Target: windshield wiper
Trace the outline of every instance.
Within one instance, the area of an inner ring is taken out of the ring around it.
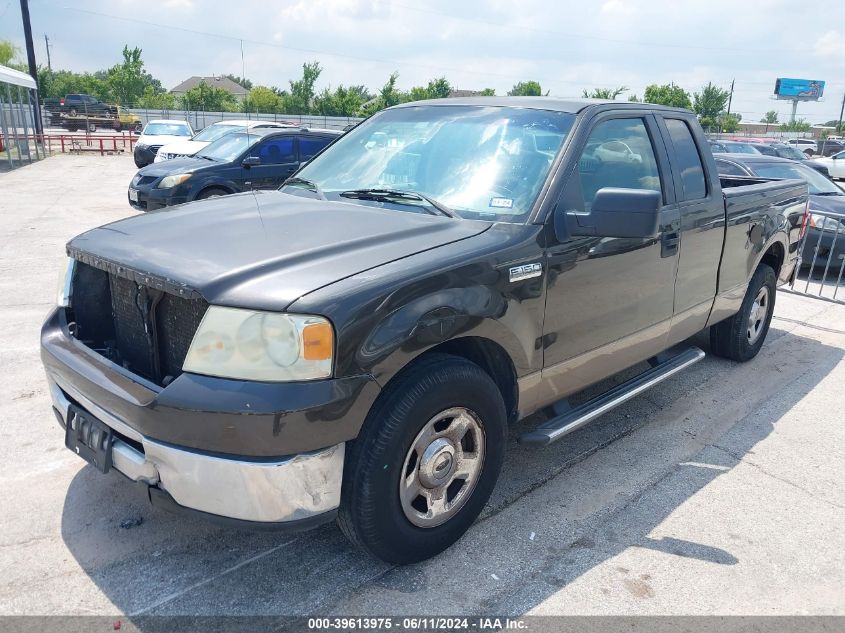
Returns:
[[[196,154],[195,153],[194,157],[216,162],[215,159],[212,158],[206,155]]]
[[[811,195],[826,196],[838,196],[845,195],[845,192],[829,191],[825,191],[823,192],[819,192]]]
[[[296,176],[294,176],[285,181],[282,186],[289,186],[303,185],[307,188],[314,191],[322,200],[328,200],[325,194],[317,184],[310,180]]]
[[[378,188],[372,188],[368,189],[360,189],[341,192],[340,196],[353,199],[372,200],[378,201],[385,200],[399,201],[410,200],[422,201],[428,204],[431,208],[433,214],[440,214],[452,218],[457,217],[455,213],[445,205],[426,195],[415,191]]]

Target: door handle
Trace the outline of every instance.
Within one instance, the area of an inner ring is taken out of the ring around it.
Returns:
[[[661,241],[661,257],[664,258],[674,256],[678,251],[680,239],[680,232],[677,230],[664,231]]]

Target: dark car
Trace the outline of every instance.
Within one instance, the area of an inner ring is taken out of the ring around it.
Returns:
[[[823,139],[818,141],[817,142],[817,154],[824,157],[828,157],[843,151],[845,151],[845,141],[837,139]]]
[[[806,243],[802,257],[802,264],[823,267],[829,262],[838,269],[845,255],[845,192],[829,178],[808,167],[805,163],[767,156],[751,157],[743,155],[722,155],[714,157],[720,174],[730,176],[748,176],[768,178],[791,179],[799,178],[809,185],[809,210]],[[842,215],[842,220],[837,220],[836,215]],[[833,258],[829,257],[833,248]]]
[[[314,156],[341,134],[337,131],[324,130],[262,128],[245,132],[229,133],[201,150],[193,158],[175,159],[151,164],[138,171],[129,186],[128,197],[130,205],[137,209],[147,211],[196,200],[253,190],[278,188],[300,165]]]
[[[807,166],[812,168],[826,176],[830,176],[828,168],[823,164],[809,158],[809,156],[795,147],[784,143],[759,143],[747,142],[746,144],[752,147],[762,154],[768,156],[783,158],[802,162]]]
[[[712,153],[736,153],[757,155],[762,153],[753,145],[749,143],[743,142],[720,140],[711,140],[710,142]]]

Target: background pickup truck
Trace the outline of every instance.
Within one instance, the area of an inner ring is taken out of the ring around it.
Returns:
[[[65,114],[70,116],[85,115],[107,115],[116,117],[118,113],[118,108],[117,106],[104,103],[92,96],[83,94],[70,94],[60,98],[52,98],[44,99],[43,105],[46,110],[52,114]]]
[[[276,191],[240,194],[185,205],[170,212],[131,218],[79,235],[68,244],[68,265],[59,303],[42,330],[42,357],[66,445],[104,473],[115,469],[143,486],[152,503],[218,520],[285,529],[308,527],[336,518],[349,539],[385,560],[406,563],[435,555],[459,539],[484,506],[500,473],[508,426],[542,408],[548,413],[537,428],[522,428],[521,442],[538,447],[558,439],[701,358],[705,353],[683,341],[709,327],[712,352],[743,362],[753,358],[764,344],[779,284],[793,275],[809,197],[804,182],[720,177],[695,116],[688,111],[641,104],[536,98],[474,98],[405,104],[378,113],[331,144]],[[642,364],[643,372],[574,407],[565,398],[615,373]]]

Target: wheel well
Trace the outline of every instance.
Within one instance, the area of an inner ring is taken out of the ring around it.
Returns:
[[[205,187],[196,194],[195,199],[199,199],[205,193],[211,190],[219,190],[224,191],[228,194],[232,194],[233,192],[230,188],[222,185],[214,184]]]
[[[760,263],[766,264],[773,268],[778,278],[779,278],[781,269],[784,259],[784,250],[782,244],[775,242],[767,251],[762,258]]]
[[[480,366],[491,378],[497,386],[503,398],[509,421],[516,421],[518,406],[518,391],[516,370],[510,357],[503,347],[489,339],[478,337],[463,337],[444,342],[425,352],[421,357],[431,353],[446,353],[464,358]]]

